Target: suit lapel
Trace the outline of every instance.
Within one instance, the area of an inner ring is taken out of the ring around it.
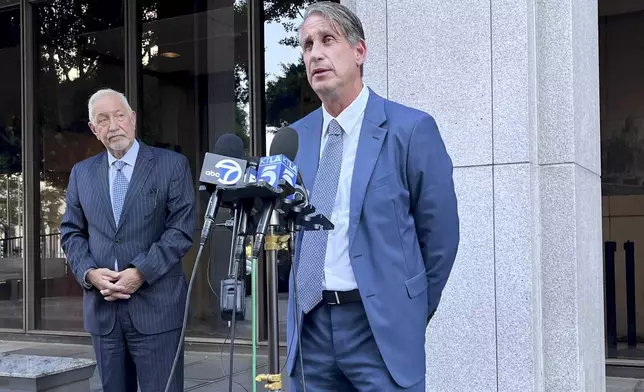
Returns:
[[[380,153],[387,131],[386,129],[380,127],[386,120],[384,109],[384,99],[374,93],[371,89],[366,108],[359,139],[352,179],[350,203],[349,245],[351,245],[358,225],[361,214],[367,187]]]
[[[115,223],[110,191],[109,184],[109,166],[106,152],[104,152],[99,156],[97,158],[95,164],[95,177],[97,184],[97,188],[98,194],[101,199],[100,206],[105,209],[107,219],[113,230],[116,230],[116,223]]]
[[[298,148],[298,155],[296,160],[299,172],[301,173],[307,190],[311,193],[314,185],[319,162],[321,144],[322,126],[323,122],[321,108],[310,114],[310,118],[304,123],[303,137],[299,137]]]
[[[128,188],[123,205],[121,216],[118,227],[119,230],[127,219],[128,215],[128,210],[132,207],[149,175],[154,164],[153,160],[154,156],[151,149],[146,145],[139,141],[139,151],[134,169]]]

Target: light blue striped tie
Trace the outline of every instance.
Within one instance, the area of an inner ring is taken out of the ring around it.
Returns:
[[[322,293],[324,285],[324,267],[328,235],[328,231],[307,231],[303,233],[297,276],[299,302],[303,312],[307,313],[315,307],[322,299]],[[311,196],[311,201],[317,212],[322,214],[330,220],[335,201],[341,169],[343,150],[343,130],[336,120],[332,120],[328,128],[328,137],[319,166]]]
[[[117,225],[119,224],[120,217],[122,210],[123,204],[128,187],[128,181],[124,174],[122,170],[126,163],[120,160],[114,162],[117,172],[113,184],[113,190],[112,188],[113,196],[113,208],[114,218]]]

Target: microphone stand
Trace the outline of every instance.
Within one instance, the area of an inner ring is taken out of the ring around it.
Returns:
[[[269,224],[268,231],[264,247],[267,266],[266,270],[267,288],[268,337],[268,345],[269,349],[268,366],[269,374],[272,376],[280,375],[279,340],[278,288],[277,287],[278,283],[278,252],[280,248],[278,231],[280,224],[280,219],[277,211],[273,211]],[[281,391],[281,381],[272,384]]]
[[[278,252],[280,248],[279,237],[279,230],[281,225],[280,216],[280,211],[274,209],[270,218],[266,236],[264,239],[264,252],[267,265],[266,272],[267,292],[268,344],[269,353],[268,358],[268,374],[261,374],[256,377],[256,381],[265,383],[265,389],[273,391],[282,391],[282,384],[280,368],[279,343],[279,322],[278,299],[278,291],[277,287],[278,283]]]
[[[280,247],[278,238],[282,231],[289,235],[289,254],[292,258],[291,253],[294,249],[296,232],[302,230],[331,230],[334,226],[328,219],[320,214],[314,214],[315,208],[311,205],[305,205],[305,200],[301,197],[297,196],[293,198],[282,199],[272,213],[264,243],[264,249],[267,262],[267,296],[269,361],[268,365],[269,373],[257,376],[256,380],[267,384],[264,388],[274,391],[282,391],[282,386],[279,355],[279,333],[278,292],[277,288],[278,280],[277,271],[278,259],[277,255]],[[291,269],[296,267],[291,259]],[[299,326],[294,327],[299,330]]]
[[[288,197],[294,194],[295,188],[281,179],[275,188],[265,182],[246,183],[226,188],[222,195],[222,203],[232,203],[237,205],[246,201],[248,208],[255,203],[250,200],[262,200],[262,209],[268,206],[267,213],[262,215],[257,224],[249,227],[240,222],[232,225],[237,231],[237,236],[242,233],[249,235],[254,233],[256,237],[252,247],[252,261],[251,272],[253,298],[256,298],[256,266],[259,252],[264,248],[267,261],[267,286],[269,333],[268,339],[269,347],[269,373],[258,375],[254,378],[253,391],[257,382],[266,383],[265,389],[275,391],[282,391],[282,385],[279,361],[279,330],[277,284],[277,256],[279,248],[278,236],[280,228],[286,226],[285,230],[292,234],[300,230],[331,230],[334,226],[328,219],[320,214],[314,214],[316,208],[306,204],[304,199],[298,196]],[[240,248],[237,244],[233,258],[238,261],[233,269],[233,274],[238,274],[241,255]],[[256,305],[253,299],[252,313],[253,329],[253,340],[256,333]],[[253,376],[256,368],[255,343],[253,345]],[[232,304],[237,305],[236,290],[233,295]],[[232,372],[228,388],[232,391]],[[232,311],[232,318],[234,323],[236,312]]]
[[[277,247],[275,237],[276,227],[279,223],[279,216],[274,207],[282,197],[294,193],[294,188],[281,180],[277,187],[272,186],[263,182],[251,183],[247,182],[226,188],[222,195],[222,203],[233,206],[242,206],[241,211],[246,211],[246,218],[242,219],[236,214],[236,221],[232,225],[237,237],[234,241],[233,254],[233,263],[231,285],[235,288],[241,264],[246,265],[242,260],[246,262],[242,236],[253,235],[257,238],[253,241],[251,268],[252,307],[253,358],[252,373],[254,377],[253,390],[256,391],[256,382],[264,381],[271,384],[265,387],[270,390],[281,390],[281,380],[279,368],[277,303]],[[274,282],[269,290],[273,293],[274,298],[270,301],[271,335],[270,342],[272,355],[271,360],[271,374],[255,377],[256,369],[256,345],[255,341],[257,325],[256,309],[257,287],[256,271],[258,255],[266,241],[269,248],[275,248],[268,255],[272,258],[269,267],[271,278],[268,282]],[[270,215],[264,213],[257,224],[251,223],[250,215],[252,208],[257,200],[262,200],[262,207],[260,211],[267,206],[271,206]],[[238,290],[230,290],[233,294],[233,298],[227,302],[232,311],[231,319],[234,325],[236,317],[236,305],[241,301],[237,297]],[[231,346],[231,370],[229,382],[229,390],[232,391],[232,375],[233,363]]]

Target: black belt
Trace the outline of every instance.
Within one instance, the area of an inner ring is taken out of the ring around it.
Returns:
[[[323,302],[329,305],[339,305],[349,303],[362,302],[358,288],[350,291],[323,291]]]

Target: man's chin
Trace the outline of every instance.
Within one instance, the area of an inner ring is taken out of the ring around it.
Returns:
[[[123,141],[121,141],[110,143],[110,149],[114,151],[118,151],[120,152],[125,150],[129,147],[131,143],[129,141],[125,140]]]
[[[331,83],[318,82],[313,85],[312,88],[319,96],[330,96],[334,94],[335,88]]]

